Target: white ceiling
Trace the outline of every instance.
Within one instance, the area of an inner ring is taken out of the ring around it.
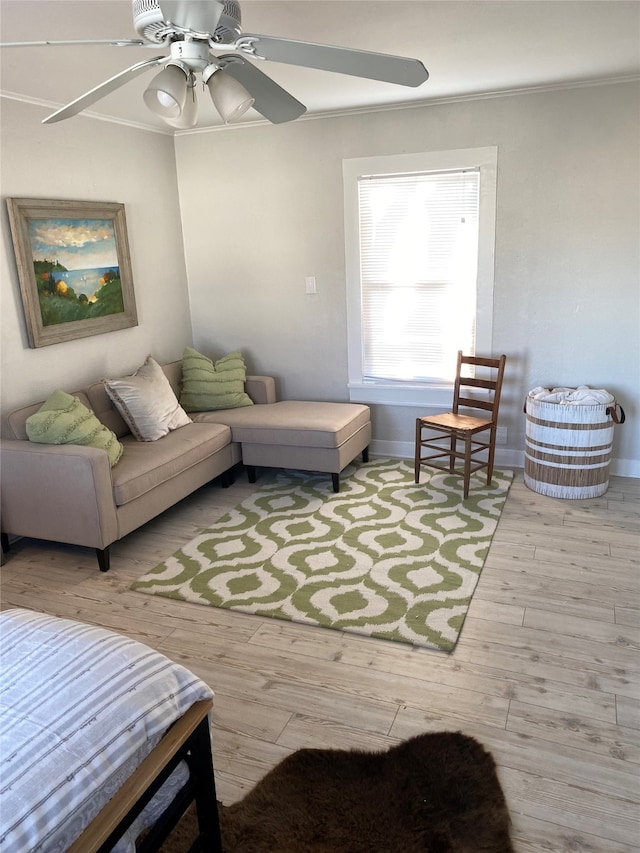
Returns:
[[[421,58],[430,73],[430,80],[415,89],[271,62],[260,63],[260,68],[307,106],[309,115],[361,109],[535,87],[551,87],[640,77],[640,0],[380,0],[241,0],[243,31]],[[165,52],[159,48],[94,46],[7,48],[0,51],[0,94],[42,104],[44,116],[132,64]],[[129,0],[0,0],[0,41],[135,38]],[[168,128],[143,105],[142,93],[156,72],[152,70],[89,107],[89,114],[164,131]],[[200,97],[199,127],[216,127],[221,123],[208,98]],[[242,120],[265,121],[253,109]]]

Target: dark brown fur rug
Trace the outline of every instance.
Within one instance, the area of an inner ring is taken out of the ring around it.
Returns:
[[[240,801],[228,807],[219,806],[224,853],[513,853],[509,830],[509,815],[492,756],[474,739],[460,733],[444,732],[416,736],[382,753],[339,750],[302,749],[285,758]],[[188,811],[164,845],[161,853],[184,853],[197,833],[194,811]]]

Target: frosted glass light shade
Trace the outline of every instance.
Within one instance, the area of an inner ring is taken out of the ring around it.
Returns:
[[[197,123],[198,113],[198,105],[195,90],[195,86],[190,86],[187,90],[184,106],[179,117],[175,119],[170,119],[166,118],[165,122],[171,126],[178,129],[186,129],[194,127]]]
[[[220,69],[210,76],[206,84],[208,88],[214,105],[225,123],[230,123],[240,118],[254,103],[254,99],[240,82]]]
[[[186,101],[187,87],[187,73],[177,65],[168,65],[153,79],[143,95],[145,103],[152,112],[165,119],[178,119],[181,115]]]

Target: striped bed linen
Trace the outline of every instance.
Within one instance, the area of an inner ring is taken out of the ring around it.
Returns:
[[[141,643],[102,628],[21,609],[0,612],[0,853],[63,853],[158,742],[168,727],[196,701],[213,697],[211,689],[188,670]]]

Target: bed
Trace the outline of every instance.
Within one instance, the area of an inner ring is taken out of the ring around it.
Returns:
[[[156,850],[192,800],[196,803],[200,835],[192,849],[221,852],[209,728],[213,694],[209,687],[188,670],[141,643],[102,628],[21,609],[0,612],[0,850],[4,853],[100,853]],[[135,840],[144,827],[148,830],[143,842],[136,848]]]

